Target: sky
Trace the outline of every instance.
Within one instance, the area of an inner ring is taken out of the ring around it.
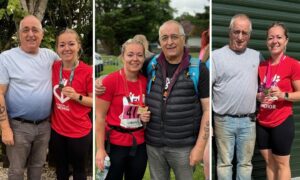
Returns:
[[[204,9],[205,5],[210,5],[210,1],[208,0],[171,0],[171,4],[170,2],[171,7],[175,8],[175,9],[179,12],[175,13],[175,17],[176,17],[180,16],[183,12],[187,12],[192,15],[193,15],[198,12],[201,13],[202,13],[206,10]]]

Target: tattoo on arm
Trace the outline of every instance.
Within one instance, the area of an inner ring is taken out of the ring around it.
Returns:
[[[204,132],[205,132],[203,136],[203,139],[206,140],[209,138],[209,133],[210,129],[209,126],[209,122],[208,120],[205,124],[204,128]]]
[[[2,121],[6,120],[6,110],[5,106],[1,105],[0,106],[0,121]]]

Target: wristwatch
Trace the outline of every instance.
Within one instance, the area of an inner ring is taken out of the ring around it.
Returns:
[[[287,92],[285,92],[284,99],[287,100],[288,100],[289,96],[289,93]]]
[[[83,96],[81,94],[78,99],[80,101],[82,101]]]

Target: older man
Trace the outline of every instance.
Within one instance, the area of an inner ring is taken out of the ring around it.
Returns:
[[[145,99],[151,112],[151,118],[146,127],[146,133],[147,152],[149,160],[151,180],[165,180],[170,179],[170,169],[173,169],[177,180],[193,180],[193,166],[197,164],[202,159],[205,145],[209,136],[209,115],[210,111],[209,98],[209,73],[205,65],[199,66],[199,83],[197,84],[198,94],[194,88],[193,81],[189,78],[188,71],[190,67],[190,56],[187,48],[185,48],[185,36],[183,28],[180,23],[171,20],[162,24],[159,30],[159,40],[162,51],[157,58],[156,75],[152,84],[150,92]]]
[[[41,23],[35,16],[31,15],[25,17],[21,20],[18,32],[20,44],[20,46],[9,50],[2,53],[0,57],[0,103],[1,107],[0,116],[0,123],[2,134],[2,141],[7,147],[7,153],[10,164],[8,174],[9,179],[24,179],[24,171],[27,165],[27,174],[28,179],[41,179],[42,168],[45,162],[48,143],[50,136],[50,124],[48,120],[50,113],[52,100],[51,77],[51,68],[53,63],[58,57],[55,52],[44,48],[39,48],[44,35]]]
[[[229,29],[229,44],[212,52],[212,100],[214,115],[214,131],[218,153],[217,168],[217,172],[219,180],[232,180],[232,166],[231,162],[234,154],[234,149],[236,149],[237,161],[237,179],[246,180],[251,180],[252,166],[251,160],[253,155],[256,134],[255,125],[256,96],[258,85],[257,80],[258,66],[262,57],[259,52],[247,47],[250,38],[252,27],[251,20],[244,14],[238,14],[231,18]]]

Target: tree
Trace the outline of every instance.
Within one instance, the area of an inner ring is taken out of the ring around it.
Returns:
[[[174,10],[169,6],[170,0],[96,0],[96,39],[100,39],[102,45],[107,52],[115,55],[119,54],[121,44],[136,34],[143,34],[151,41],[158,39],[158,29],[161,23],[169,19],[172,19],[172,14]]]
[[[206,6],[205,8],[205,12],[203,13],[196,13],[194,16],[187,13],[182,14],[180,17],[176,18],[177,21],[182,22],[183,25],[189,28],[193,27],[187,32],[187,35],[192,36],[198,36],[202,33],[201,32],[209,28],[209,6]],[[185,29],[186,31],[186,28]]]
[[[92,27],[93,23],[92,18],[92,0],[53,0],[48,2],[48,0],[0,0],[0,21],[2,31],[0,35],[0,51],[2,51],[17,46],[17,42],[16,33],[20,20],[27,14],[32,14],[36,16],[40,19],[45,30],[44,38],[42,43],[42,47],[47,47],[55,50],[55,39],[57,34],[63,29],[67,27],[75,29],[82,38],[82,45],[84,49],[83,59],[87,62],[91,64],[92,62],[92,44],[93,40],[92,33]]]

